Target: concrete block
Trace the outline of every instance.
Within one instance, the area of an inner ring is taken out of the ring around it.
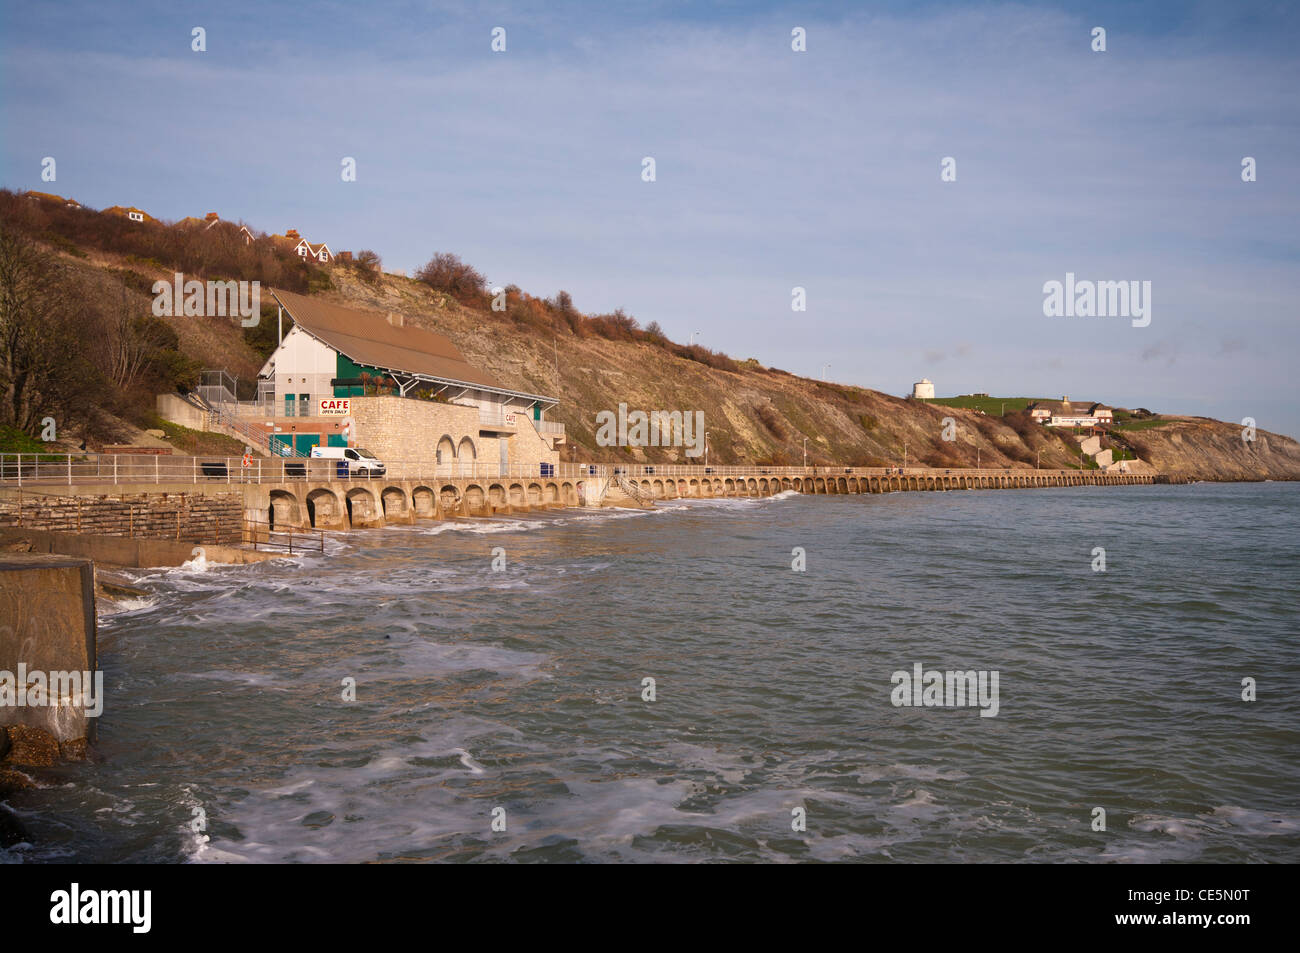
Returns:
[[[93,565],[88,559],[8,553],[0,557],[0,673],[6,674],[12,687],[22,664],[29,676],[38,671],[48,680],[51,673],[94,673],[96,669],[96,615]],[[9,698],[0,707],[0,725],[8,728],[9,749],[5,760],[15,763],[42,763],[59,755],[58,742],[81,740],[93,734],[93,722],[79,703],[19,705]]]

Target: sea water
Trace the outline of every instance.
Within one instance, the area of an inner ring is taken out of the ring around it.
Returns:
[[[150,595],[102,616],[100,648],[107,700],[90,760],[39,773],[41,786],[8,799],[31,836],[0,859],[33,862],[823,861],[914,862],[1300,861],[1300,483],[1060,488],[666,502],[652,512],[571,510],[355,532],[330,538],[326,553],[245,566],[196,565],[134,574]],[[998,711],[985,718],[977,706],[896,705],[894,675],[921,670],[997,672]]]

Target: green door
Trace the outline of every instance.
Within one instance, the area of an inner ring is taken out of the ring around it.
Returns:
[[[332,433],[327,436],[327,441],[326,446],[331,447],[347,447],[347,442],[346,438],[343,434],[337,433]]]
[[[278,455],[287,456],[292,456],[292,435],[288,434],[273,434],[271,438],[272,443],[271,449]]]
[[[295,434],[295,448],[300,455],[305,456],[310,456],[310,452],[313,446],[319,446],[321,437],[317,434]]]

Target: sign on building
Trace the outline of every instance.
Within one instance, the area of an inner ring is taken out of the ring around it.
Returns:
[[[342,398],[322,398],[319,403],[319,413],[323,416],[345,416],[350,414],[350,399]]]

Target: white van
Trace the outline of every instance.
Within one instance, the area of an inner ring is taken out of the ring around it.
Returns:
[[[338,447],[316,447],[312,448],[310,456],[314,459],[330,459],[338,461],[338,475],[345,477],[351,475],[363,476],[368,478],[385,476],[386,472],[385,464],[364,448]]]

